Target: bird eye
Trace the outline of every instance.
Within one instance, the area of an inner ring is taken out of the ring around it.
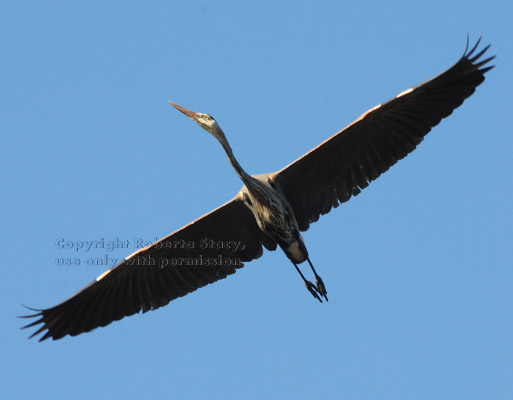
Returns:
[[[211,119],[210,115],[206,114],[205,113],[204,117],[206,120],[210,120]]]

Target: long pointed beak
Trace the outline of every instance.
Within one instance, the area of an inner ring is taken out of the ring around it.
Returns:
[[[170,101],[167,102],[170,104],[178,110],[189,117],[195,120],[198,120],[200,117],[200,115],[183,107],[176,104]]]

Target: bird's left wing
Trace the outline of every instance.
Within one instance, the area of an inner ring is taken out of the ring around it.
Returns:
[[[391,100],[368,111],[347,127],[271,177],[286,197],[294,211],[300,230],[304,231],[323,214],[354,196],[398,161],[414,150],[428,132],[475,91],[476,87],[484,81],[484,74],[493,66],[485,66],[493,57],[481,60],[481,56],[485,53],[489,46],[475,54],[479,41],[472,49],[464,54],[456,64],[446,71],[432,79],[412,89],[406,90]]]
[[[166,305],[172,300],[192,292],[199,288],[224,278],[243,266],[243,262],[248,262],[261,256],[263,252],[262,245],[273,251],[277,245],[259,229],[251,211],[239,195],[232,200],[188,225],[153,244],[134,253],[112,269],[107,271],[79,292],[57,306],[42,310],[25,318],[39,318],[23,328],[43,324],[31,337],[47,330],[39,341],[52,337],[55,341],[67,335],[74,336],[109,324],[126,316],[155,309]]]

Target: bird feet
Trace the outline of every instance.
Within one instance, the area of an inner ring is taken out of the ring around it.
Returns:
[[[316,274],[315,275],[316,289],[319,294],[327,301],[328,301],[327,295],[327,291],[323,282],[322,278]]]
[[[315,285],[311,282],[307,280],[305,280],[305,286],[314,297],[322,303],[322,300],[319,296],[320,293],[322,295],[316,285]]]
[[[307,289],[319,302],[323,302],[321,298],[322,296],[327,302],[328,300],[327,295],[327,291],[323,282],[320,276],[316,272],[312,264],[309,259],[307,259],[311,267],[315,277],[316,284],[313,284],[311,281],[307,280],[295,262],[292,263],[303,280]]]

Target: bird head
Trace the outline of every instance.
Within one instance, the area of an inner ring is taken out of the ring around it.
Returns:
[[[210,133],[215,137],[222,143],[226,140],[225,136],[222,130],[216,121],[211,115],[202,113],[197,113],[189,110],[170,101],[168,102],[178,110],[192,119],[199,125],[204,129]]]

